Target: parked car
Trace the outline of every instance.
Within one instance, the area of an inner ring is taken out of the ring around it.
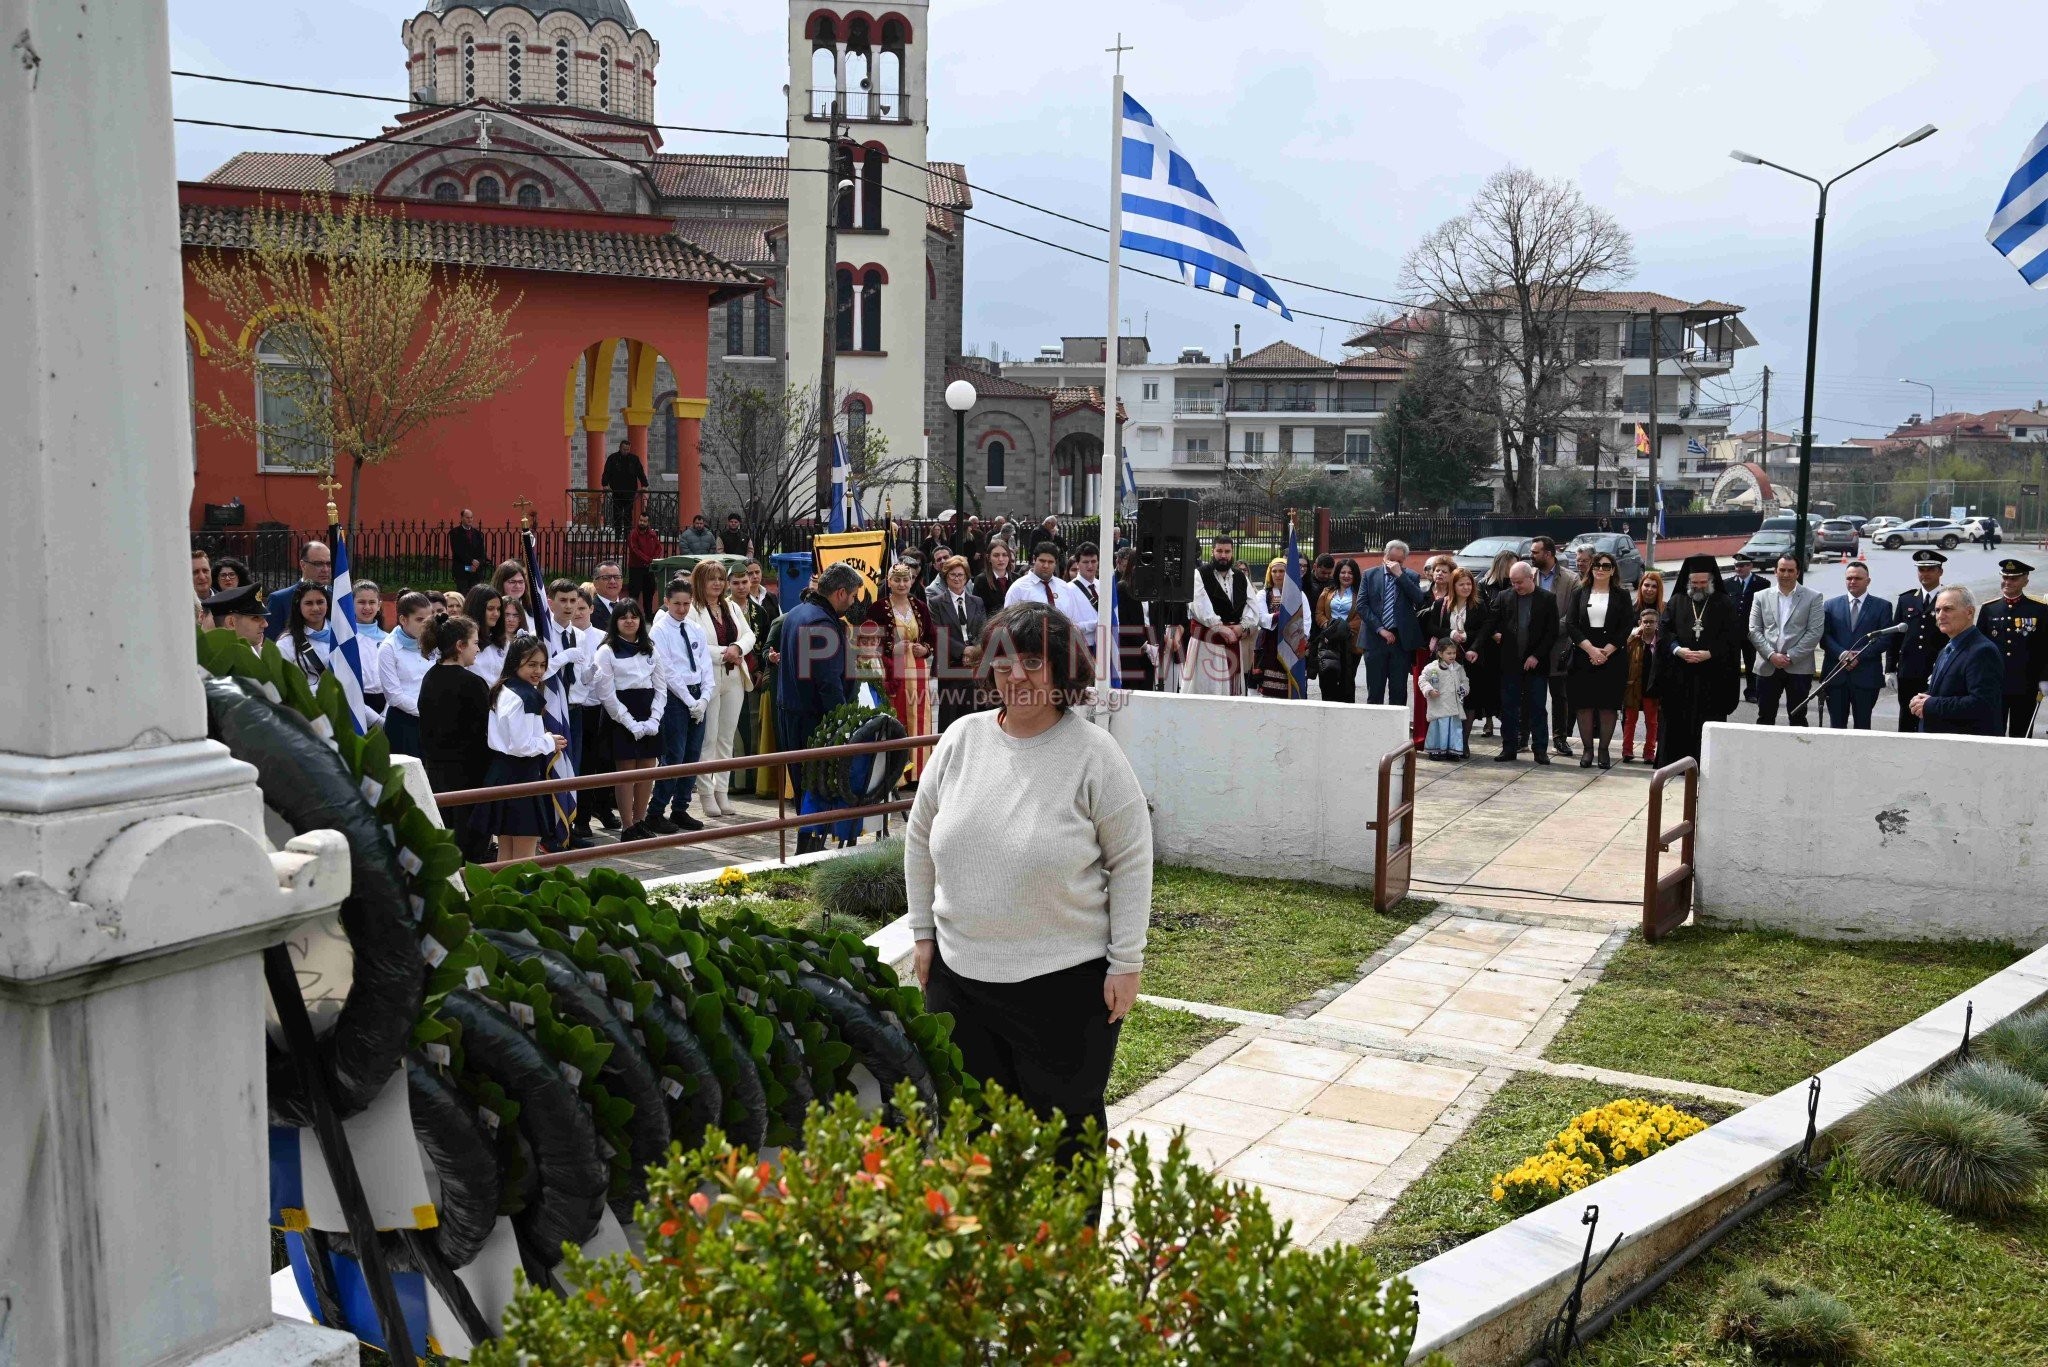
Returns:
[[[1947,519],[1930,517],[1916,519],[1885,529],[1875,540],[1889,550],[1896,550],[1908,544],[1925,545],[1937,545],[1944,550],[1954,550],[1968,535],[1967,530],[1961,525]]]
[[[1995,518],[1987,516],[1974,516],[1969,518],[1962,524],[1970,541],[1979,543],[1983,542],[1991,535],[2004,536],[2004,531]]]
[[[1810,548],[1815,552],[1842,552],[1853,556],[1859,548],[1860,538],[1857,527],[1846,519],[1837,518],[1824,521],[1814,529]]]
[[[1620,580],[1623,584],[1633,585],[1640,582],[1645,568],[1634,539],[1625,533],[1594,532],[1579,534],[1564,549],[1564,558],[1569,565],[1580,546],[1591,546],[1596,553],[1605,552],[1615,559]]]
[[[1862,528],[1863,535],[1875,541],[1880,541],[1884,531],[1902,524],[1905,519],[1888,515],[1871,518]]]
[[[1857,528],[1859,532],[1863,531],[1867,524],[1871,519],[1862,515],[1855,515],[1839,515],[1838,520],[1848,522]]]
[[[1483,578],[1495,557],[1503,550],[1513,550],[1518,559],[1526,559],[1531,550],[1532,540],[1528,537],[1504,536],[1489,536],[1474,540],[1453,555],[1456,565],[1473,573],[1476,578]]]
[[[1738,553],[1767,574],[1771,573],[1779,556],[1794,553],[1794,530],[1797,525],[1796,514],[1777,514],[1764,519],[1757,531]],[[1808,551],[1816,548],[1819,527],[1825,520],[1821,516],[1809,514]]]

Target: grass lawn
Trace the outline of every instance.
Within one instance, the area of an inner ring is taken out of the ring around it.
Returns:
[[[1350,889],[1303,882],[1239,878],[1161,864],[1155,869],[1153,917],[1147,943],[1143,990],[1150,994],[1266,1012],[1282,1012],[1326,985],[1352,977],[1361,963],[1431,906],[1426,903],[1403,903],[1406,914],[1379,914],[1372,909],[1370,889]]]
[[[1792,1085],[1958,994],[2022,956],[2015,947],[1986,944],[1853,943],[1805,940],[1778,933],[1726,931],[1686,927],[1653,947],[1634,937],[1620,951],[1545,1052],[1553,1059],[1724,1086],[1768,1095]]]
[[[1142,1003],[1137,1004],[1124,1022],[1105,1098],[1112,1105],[1234,1028],[1230,1024]]]
[[[1844,1160],[1808,1193],[1788,1197],[1742,1225],[1644,1305],[1622,1318],[1575,1360],[1598,1367],[1644,1367],[1648,1364],[1748,1364],[1747,1352],[1717,1344],[1712,1334],[1713,1304],[1737,1271],[1758,1269],[1811,1285],[1846,1302],[1872,1337],[1871,1361],[1901,1367],[1966,1367],[2048,1363],[2048,1190],[2027,1214],[2002,1222],[1979,1222],[1950,1216],[1922,1201],[1857,1179]]]
[[[1407,1188],[1365,1242],[1385,1275],[1404,1270],[1514,1219],[1512,1211],[1490,1199],[1492,1178],[1543,1147],[1573,1116],[1626,1095],[1605,1084],[1522,1073],[1501,1087],[1469,1128],[1424,1175]],[[1649,1094],[1643,1099],[1666,1103],[1710,1121],[1724,1117],[1728,1110],[1696,1099]]]

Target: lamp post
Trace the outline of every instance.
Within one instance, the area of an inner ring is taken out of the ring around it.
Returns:
[[[948,385],[944,395],[946,404],[954,413],[956,420],[956,477],[955,506],[960,517],[964,518],[967,506],[965,479],[965,418],[979,397],[974,386],[966,380],[956,380]]]
[[[1823,183],[1818,178],[1740,150],[1731,151],[1730,156],[1741,163],[1767,166],[1816,185],[1819,195],[1814,230],[1804,393],[1804,417],[1801,430],[1794,553],[1803,566],[1809,537],[1810,474],[1813,421],[1813,405],[1822,259],[1828,194],[1833,185],[1892,151],[1918,143],[1938,131],[1929,123]]]
[[[1935,387],[1928,383],[1902,377],[1899,383],[1925,388],[1929,395],[1927,420],[1931,425],[1939,414]],[[1934,448],[1931,440],[1928,444],[1928,488],[1926,496],[1926,506],[1922,516],[1933,516]]]

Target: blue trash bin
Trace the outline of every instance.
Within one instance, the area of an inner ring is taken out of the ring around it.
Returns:
[[[778,553],[769,557],[778,574],[778,590],[782,611],[787,612],[794,608],[815,569],[815,560],[812,551],[787,553]]]

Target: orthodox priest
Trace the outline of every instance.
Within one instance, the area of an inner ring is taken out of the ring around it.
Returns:
[[[1234,563],[1234,544],[1230,536],[1218,535],[1212,543],[1212,560],[1200,568],[1189,609],[1189,638],[1181,688],[1185,694],[1239,696],[1246,694],[1243,645],[1258,630],[1261,614],[1244,569]]]
[[[1661,658],[1659,665],[1660,741],[1656,762],[1662,767],[1683,758],[1700,759],[1703,725],[1725,720],[1734,712],[1739,698],[1742,629],[1711,555],[1695,555],[1682,562],[1678,590],[1665,614],[1657,647]]]

